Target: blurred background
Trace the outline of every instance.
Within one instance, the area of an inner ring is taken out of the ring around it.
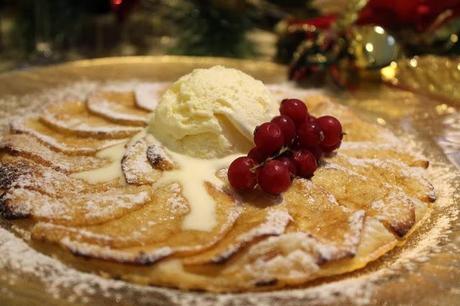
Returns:
[[[301,17],[312,15],[310,6],[303,1],[237,1],[131,0],[0,0],[0,70],[86,58],[132,55],[182,54],[204,56],[211,56],[272,58],[275,52],[275,40],[274,27],[278,21],[292,14]]]
[[[305,71],[314,72],[327,69],[332,74],[343,65],[345,58],[348,65],[364,68],[382,67],[401,57],[423,54],[457,55],[460,51],[458,44],[460,0],[431,0],[315,0],[309,1],[287,0],[198,0],[194,1],[172,0],[0,0],[0,71],[50,64],[71,60],[112,56],[169,54],[266,59],[292,65],[291,78],[301,78]]]

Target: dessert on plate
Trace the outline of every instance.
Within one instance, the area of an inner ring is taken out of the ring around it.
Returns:
[[[361,119],[349,109],[330,100],[327,96],[293,88],[284,84],[267,86],[238,70],[217,66],[207,69],[197,69],[173,83],[141,83],[131,90],[100,86],[83,101],[65,100],[45,104],[39,112],[12,119],[9,131],[0,139],[0,211],[2,216],[31,233],[33,246],[51,253],[84,270],[140,284],[223,292],[279,289],[360,269],[404,242],[429,214],[435,198],[433,187],[423,175],[429,163],[422,157],[407,150],[402,142],[388,130]]]

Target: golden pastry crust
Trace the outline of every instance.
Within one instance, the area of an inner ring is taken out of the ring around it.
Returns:
[[[0,211],[5,218],[28,218],[33,239],[48,244],[54,243],[78,256],[85,256],[90,261],[72,260],[85,270],[103,273],[135,283],[221,292],[276,289],[305,283],[311,280],[355,270],[378,258],[406,239],[413,229],[430,211],[431,202],[435,200],[433,186],[423,177],[428,161],[407,151],[396,137],[385,129],[361,120],[350,110],[334,103],[324,96],[311,96],[304,98],[314,115],[330,114],[340,118],[346,133],[343,147],[334,155],[326,158],[311,180],[296,179],[288,191],[276,198],[257,191],[244,195],[235,195],[227,185],[223,189],[206,182],[206,189],[216,203],[216,225],[211,231],[183,230],[182,223],[190,208],[179,184],[173,182],[163,186],[154,185],[164,172],[173,170],[177,165],[159,144],[146,136],[127,142],[121,162],[123,177],[104,183],[91,184],[68,174],[105,167],[112,162],[96,153],[114,144],[124,143],[141,130],[148,118],[145,103],[137,101],[135,92],[100,91],[90,94],[87,101],[64,101],[47,105],[42,113],[27,116],[12,122],[10,132],[0,140]],[[277,86],[276,91],[286,97],[290,96],[290,89]],[[225,180],[225,168],[218,174]]]

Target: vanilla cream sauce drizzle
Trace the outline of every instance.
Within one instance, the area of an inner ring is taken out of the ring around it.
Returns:
[[[190,212],[183,220],[182,228],[187,230],[210,231],[216,224],[216,203],[206,189],[205,182],[209,182],[218,188],[224,187],[224,182],[215,175],[217,171],[228,166],[238,155],[234,154],[218,159],[200,159],[191,157],[167,150],[168,153],[178,166],[178,169],[170,171],[165,171],[161,177],[154,185],[159,187],[171,183],[176,182],[180,183],[182,190],[182,195],[187,199],[190,206]]]
[[[134,142],[140,139],[145,135],[145,131],[141,131],[134,136],[130,139],[109,147],[101,150],[96,153],[96,157],[108,159],[110,164],[104,167],[99,168],[87,171],[80,172],[70,175],[73,177],[81,179],[91,184],[104,183],[119,178],[124,181],[124,176],[121,167],[121,161],[124,155],[126,149],[126,145]]]
[[[190,206],[190,212],[184,219],[182,226],[183,229],[187,230],[210,231],[217,224],[216,215],[216,203],[206,189],[205,182],[208,182],[219,188],[223,187],[224,182],[215,175],[217,171],[228,166],[239,154],[234,154],[218,159],[200,159],[177,153],[164,148],[168,154],[177,165],[177,169],[164,172],[158,181],[154,183],[153,187],[156,188],[175,182],[180,183],[182,190],[182,194],[187,200]],[[127,144],[134,142],[146,135],[146,131],[142,131],[129,140],[102,150],[97,153],[96,156],[110,160],[110,164],[104,167],[96,169],[73,174],[72,176],[76,178],[82,179],[91,184],[104,183],[119,178],[124,180],[124,176],[121,168],[121,161],[125,152]]]
[[[124,177],[122,172],[121,165],[121,160],[123,156],[127,142],[122,142],[122,143],[109,147],[100,151],[96,153],[96,156],[100,158],[105,158],[109,160],[110,164],[104,167],[99,168],[87,171],[79,172],[71,175],[72,177],[82,179],[90,184],[94,184],[101,183],[113,180],[120,177]]]

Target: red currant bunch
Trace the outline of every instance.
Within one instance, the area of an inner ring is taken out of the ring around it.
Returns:
[[[312,177],[318,166],[323,154],[329,154],[340,147],[344,135],[340,121],[333,116],[324,116],[317,118],[309,114],[304,102],[297,99],[284,99],[280,106],[280,115],[273,118],[270,122],[266,122],[255,128],[254,135],[255,147],[250,150],[247,156],[239,157],[230,164],[228,171],[228,179],[233,188],[240,191],[246,191],[253,190],[257,185],[267,193],[277,195],[287,190],[296,176],[306,178]]]

